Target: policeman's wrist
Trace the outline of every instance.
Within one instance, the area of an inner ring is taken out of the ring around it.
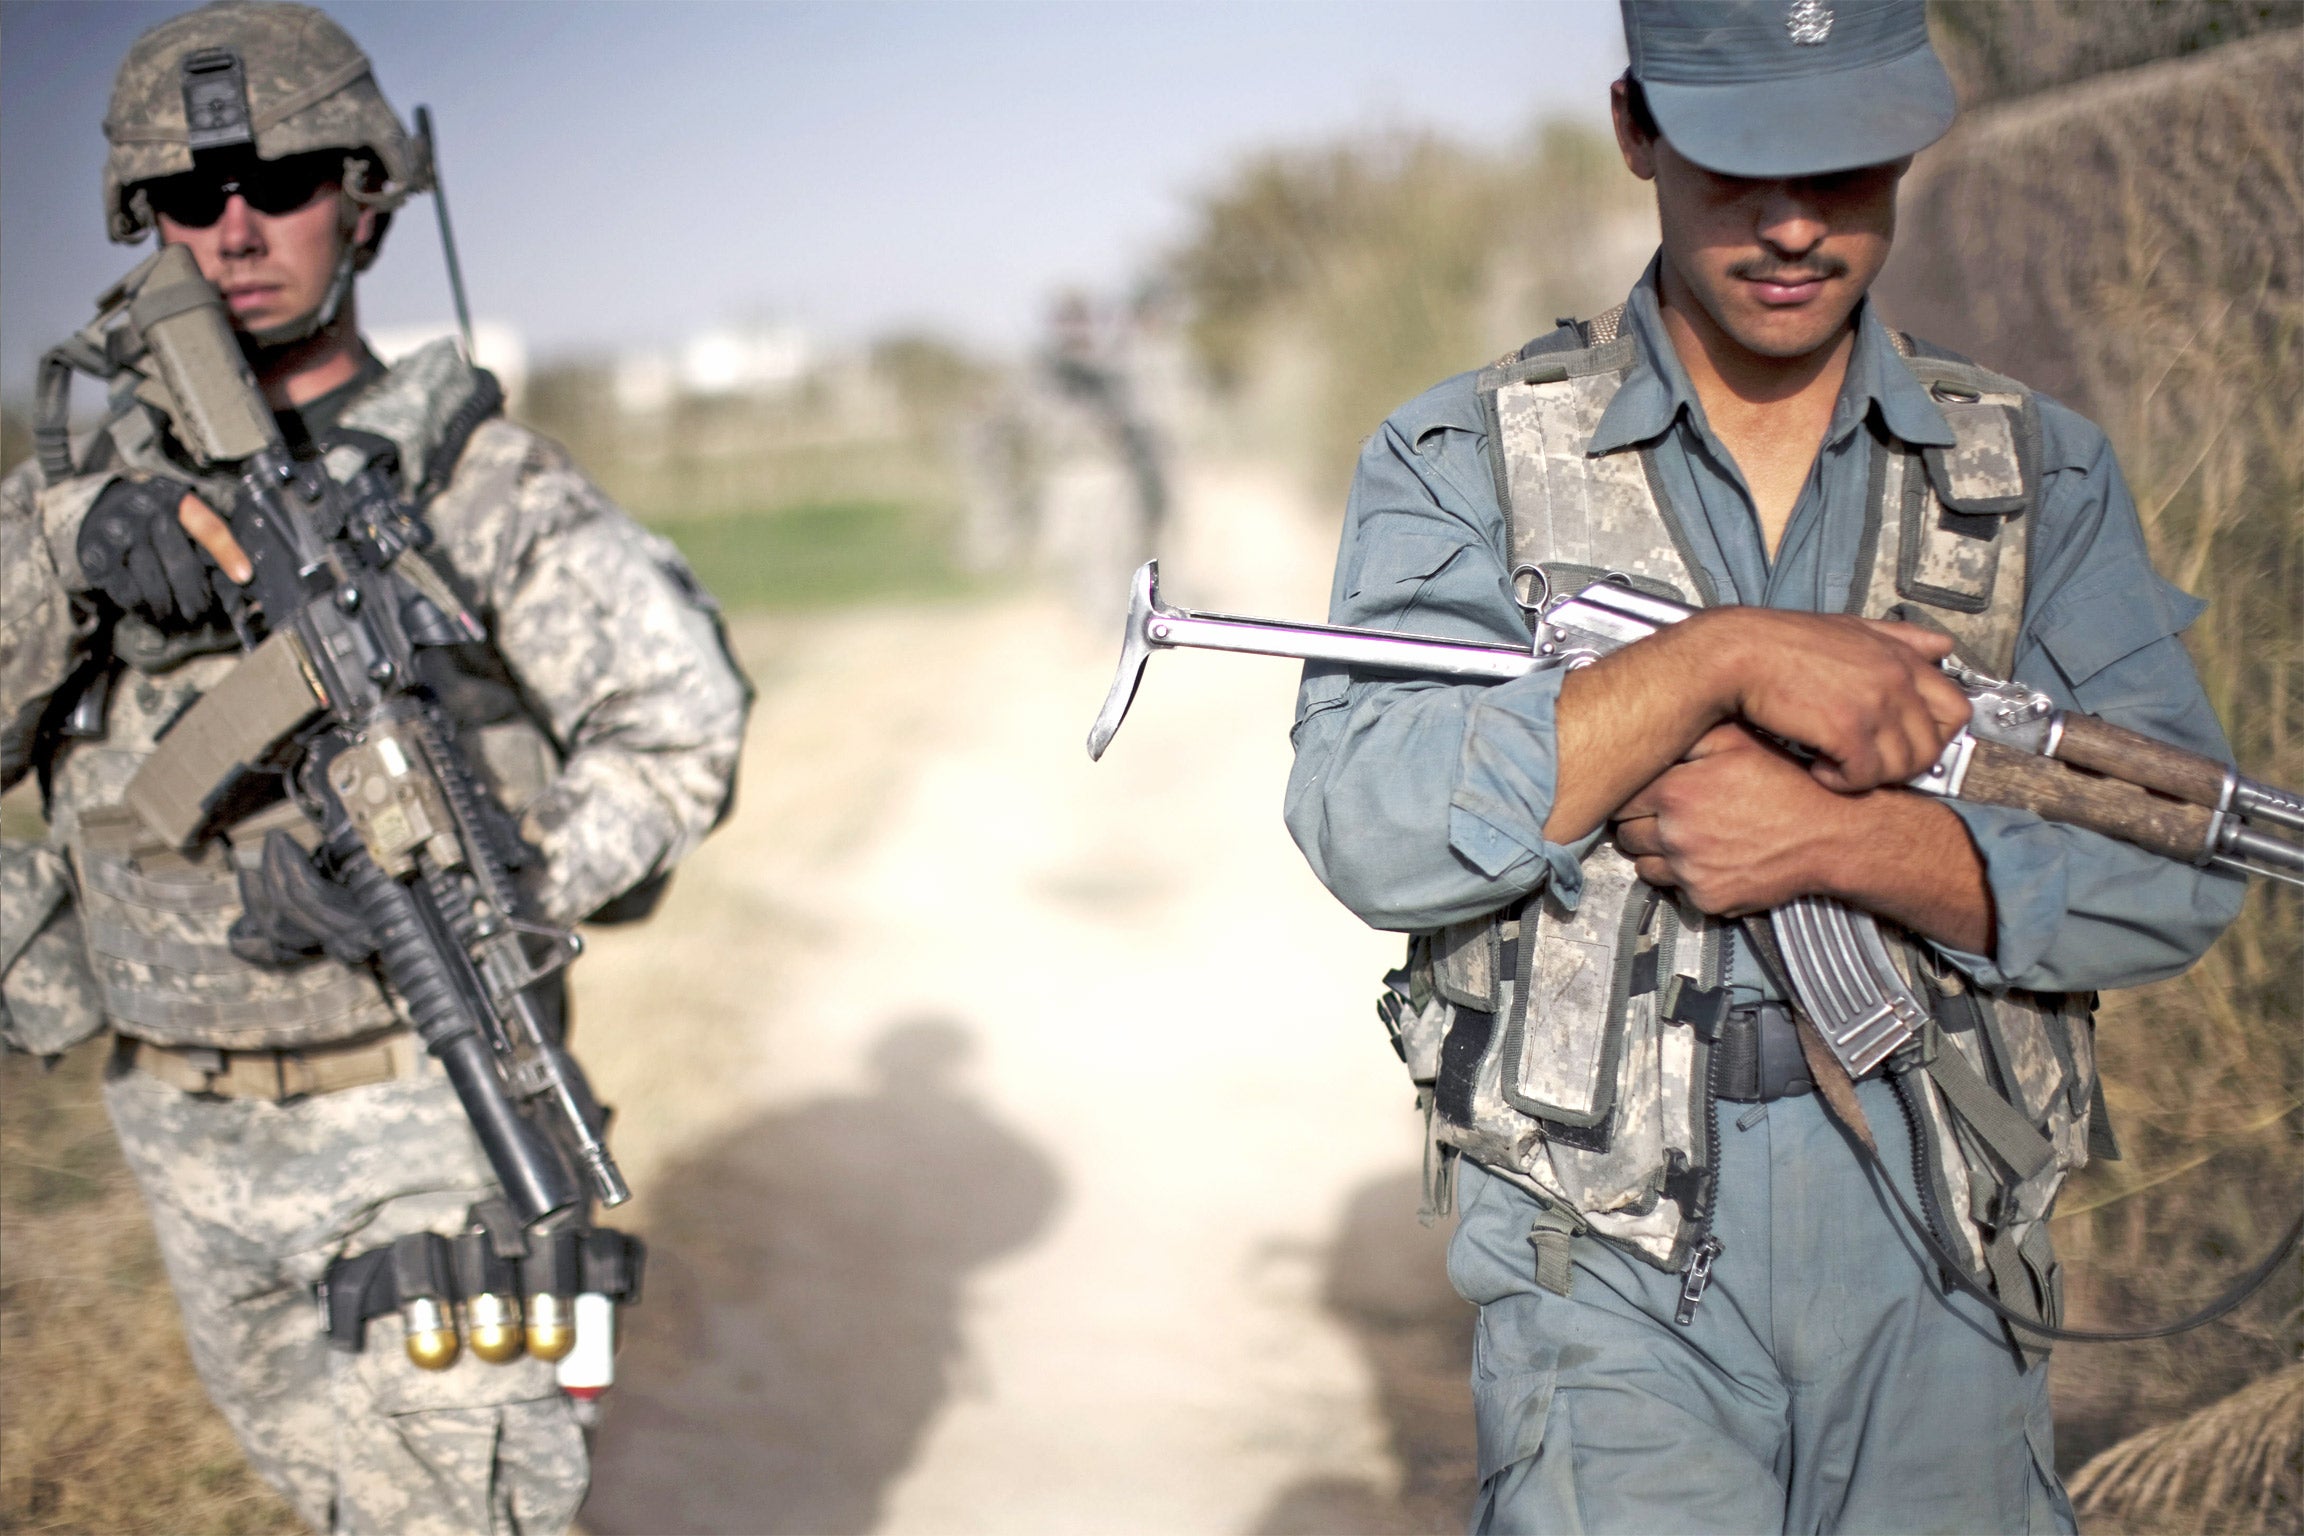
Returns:
[[[1915,887],[1933,883],[1932,877],[1974,849],[1959,818],[1942,802],[1897,788],[1881,788],[1850,795],[1824,790],[1812,818],[1821,831],[1809,876],[1817,893],[1876,911],[1898,908]]]
[[[1801,821],[1808,834],[1802,850],[1801,887],[1809,893],[1858,904],[1873,893],[1871,880],[1882,852],[1884,821],[1894,816],[1893,794],[1876,790],[1850,794],[1831,790],[1811,779],[1810,803],[1802,807]]]
[[[1658,633],[1672,646],[1706,713],[1703,730],[1742,714],[1744,702],[1764,649],[1755,632],[1754,610],[1733,606],[1705,609]]]

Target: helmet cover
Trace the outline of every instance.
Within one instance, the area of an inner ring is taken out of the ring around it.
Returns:
[[[273,160],[329,148],[371,151],[384,177],[384,186],[357,194],[359,202],[388,211],[431,184],[425,144],[410,137],[376,85],[367,56],[335,21],[313,6],[260,0],[217,0],[158,24],[139,37],[120,68],[103,126],[110,147],[102,180],[108,232],[114,242],[133,243],[153,228],[152,214],[137,190],[140,183],[194,169],[194,148],[248,142],[261,160]],[[203,121],[190,122],[188,97]]]

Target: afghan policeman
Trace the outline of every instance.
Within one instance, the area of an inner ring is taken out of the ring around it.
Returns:
[[[2054,1468],[2044,1339],[1937,1280],[1935,1260],[1875,1180],[1885,1178],[1945,1251],[2014,1318],[2056,1325],[2061,1287],[2046,1220],[2061,1179],[2108,1143],[2093,1073],[2091,993],[2174,975],[2197,958],[2238,909],[2241,883],[2017,811],[1898,793],[1969,717],[1936,661],[1948,653],[2135,729],[2228,761],[2227,747],[2178,637],[2204,607],[2154,573],[2130,495],[2099,429],[2024,385],[1891,330],[1865,298],[1890,249],[1898,181],[1956,110],[1917,0],[1624,0],[1630,70],[1612,89],[1614,125],[1627,168],[1656,187],[1662,247],[1623,304],[1432,389],[1393,414],[1362,453],[1333,585],[1333,622],[1526,645],[1525,603],[1610,574],[1705,609],[1588,667],[1477,687],[1306,669],[1287,819],[1316,873],[1367,922],[1416,934],[1390,1010],[1430,1104],[1436,1168],[1458,1170],[1451,1279],[1476,1306],[1477,1531],[2071,1531],[2073,1515]],[[1739,921],[1811,893],[1879,916],[1934,1015],[1919,1040],[1851,1089],[1808,1057],[1765,926]],[[1858,1157],[1860,1121],[1881,1155]]]
[[[0,482],[0,733],[6,784],[38,773],[49,827],[47,845],[6,850],[5,1041],[45,1055],[109,1026],[117,1043],[104,1097],[151,1213],[199,1374],[256,1467],[317,1530],[427,1533],[565,1530],[587,1490],[587,1448],[573,1407],[543,1359],[415,1369],[391,1314],[373,1321],[364,1352],[331,1351],[314,1311],[313,1288],[331,1262],[411,1234],[457,1232],[495,1184],[450,1084],[359,958],[374,949],[352,902],[298,850],[311,840],[290,803],[255,808],[204,855],[158,848],[121,809],[123,790],[167,727],[241,663],[223,599],[250,566],[212,507],[229,506],[230,482],[205,479],[142,391],[119,390],[101,427]],[[148,30],[122,64],[106,119],[105,211],[113,240],[185,246],[226,301],[243,349],[291,447],[314,459],[339,442],[385,447],[434,541],[428,553],[486,625],[488,642],[427,652],[456,659],[432,684],[493,795],[518,819],[536,913],[556,925],[636,913],[728,808],[748,696],[709,602],[672,546],[628,519],[553,443],[503,418],[496,384],[443,341],[386,368],[360,339],[356,276],[375,260],[395,206],[427,185],[429,165],[380,92],[363,51],[324,13],[301,5],[222,0]]]

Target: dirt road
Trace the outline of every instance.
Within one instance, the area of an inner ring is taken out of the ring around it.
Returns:
[[[625,1107],[616,1138],[640,1196],[631,1219],[656,1245],[647,1301],[631,1317],[585,1522],[592,1531],[1202,1532],[1441,1528],[1458,1519],[1462,1324],[1439,1272],[1438,1240],[1412,1220],[1417,1134],[1407,1085],[1373,1018],[1374,986],[1400,941],[1364,930],[1315,884],[1279,823],[1294,667],[1208,655],[1162,657],[1106,762],[1090,765],[1080,743],[1110,675],[1117,615],[1089,624],[1050,598],[751,622],[737,636],[760,692],[737,816],[682,872],[664,911],[643,929],[602,934],[579,974],[578,1043],[606,1094]],[[1271,483],[1206,472],[1188,479],[1163,569],[1181,602],[1317,615],[1334,537]]]

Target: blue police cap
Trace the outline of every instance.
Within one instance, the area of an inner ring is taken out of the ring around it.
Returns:
[[[1640,81],[1656,123],[1676,151],[1697,164],[1723,174],[1766,178],[1822,174],[1895,160],[1927,146],[1947,132],[1957,111],[1951,82],[1929,42],[1923,0],[1621,0],[1631,74]]]

